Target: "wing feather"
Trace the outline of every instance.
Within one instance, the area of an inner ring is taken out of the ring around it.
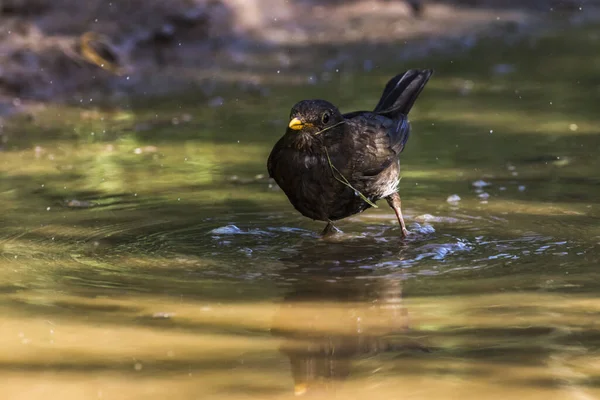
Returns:
[[[394,120],[374,113],[364,112],[347,120],[347,130],[348,134],[345,139],[351,141],[354,156],[347,168],[357,174],[367,177],[377,175],[389,167],[392,163],[397,162],[399,154],[403,151],[410,133],[410,125],[406,116],[402,115]]]

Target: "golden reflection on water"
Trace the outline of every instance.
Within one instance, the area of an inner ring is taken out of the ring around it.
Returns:
[[[166,296],[133,295],[88,297],[54,293],[13,292],[1,294],[0,373],[2,399],[39,399],[44,398],[79,399],[100,398],[123,399],[161,398],[194,399],[279,399],[302,394],[320,397],[389,399],[393,398],[436,399],[520,398],[535,399],[592,399],[599,395],[600,356],[598,352],[600,324],[600,300],[593,296],[527,292],[430,297],[402,297],[402,280],[393,278],[330,280],[327,276],[295,281],[276,301],[204,302]]]

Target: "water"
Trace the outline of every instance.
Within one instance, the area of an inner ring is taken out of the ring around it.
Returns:
[[[264,175],[267,153],[284,130],[289,106],[302,97],[326,97],[348,110],[375,104],[383,82],[405,66],[389,65],[310,87],[272,86],[269,96],[258,99],[242,92],[224,92],[219,108],[189,98],[135,106],[131,109],[88,111],[54,105],[31,120],[14,122],[3,130],[7,140],[0,158],[0,200],[3,207],[0,235],[0,392],[2,399],[95,399],[276,399],[311,393],[318,398],[427,399],[461,398],[591,399],[600,397],[600,281],[597,269],[600,252],[597,103],[600,89],[595,68],[600,59],[589,50],[599,37],[598,26],[498,49],[499,43],[482,43],[460,57],[418,60],[438,70],[412,114],[414,132],[402,157],[401,195],[411,237],[403,242],[393,213],[385,204],[339,223],[345,234],[328,242],[317,236],[323,225],[300,217]]]

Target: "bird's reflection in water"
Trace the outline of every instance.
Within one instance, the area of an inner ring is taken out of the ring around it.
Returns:
[[[411,351],[426,351],[424,347],[408,337],[409,325],[408,313],[402,302],[402,279],[400,275],[383,274],[368,267],[380,261],[386,252],[373,243],[316,244],[312,243],[292,257],[281,260],[289,266],[282,275],[289,290],[273,320],[272,334],[283,339],[280,350],[290,359],[295,395],[314,394],[334,391],[350,375],[353,360],[384,352]]]

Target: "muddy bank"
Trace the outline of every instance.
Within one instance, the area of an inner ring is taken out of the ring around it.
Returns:
[[[114,101],[133,95],[159,95],[185,90],[198,90],[210,98],[216,85],[222,82],[239,82],[253,90],[268,78],[304,81],[313,74],[351,68],[369,69],[381,61],[396,61],[446,47],[452,42],[468,48],[483,33],[502,26],[502,34],[520,32],[545,19],[575,21],[591,16],[598,6],[598,1],[532,1],[526,2],[491,0],[388,1],[380,0],[354,1],[216,0],[115,0],[111,2],[100,0],[81,1],[75,0],[2,0],[0,6],[0,115],[32,103]]]

